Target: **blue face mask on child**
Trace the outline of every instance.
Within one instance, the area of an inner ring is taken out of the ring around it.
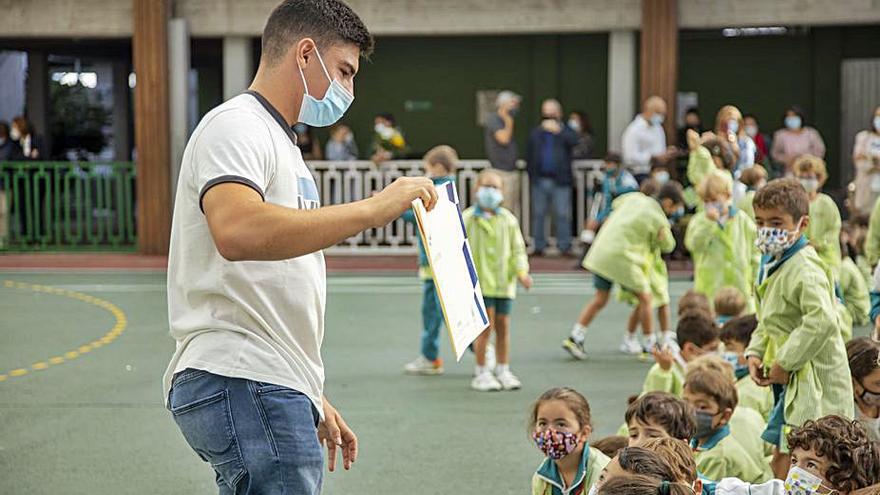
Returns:
[[[301,75],[305,93],[303,98],[298,121],[314,127],[324,127],[332,125],[341,119],[354,100],[354,96],[336,79],[331,78],[316,47],[315,53],[327,78],[331,83],[322,99],[318,100],[309,93],[308,87],[301,67],[299,68]]]
[[[494,187],[489,187],[483,186],[478,189],[476,195],[477,203],[481,209],[489,211],[496,211],[503,201],[503,195],[501,191]]]

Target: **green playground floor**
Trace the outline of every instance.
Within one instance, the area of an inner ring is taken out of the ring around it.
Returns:
[[[514,307],[512,368],[524,382],[523,391],[483,394],[468,389],[474,359],[468,355],[456,364],[445,341],[443,353],[448,373],[439,377],[412,377],[401,374],[401,365],[418,355],[420,286],[415,277],[331,276],[328,282],[327,330],[324,347],[328,394],[361,438],[361,455],[353,470],[326,475],[325,494],[525,494],[531,475],[542,458],[526,437],[526,411],[540,392],[552,386],[571,385],[587,395],[593,409],[595,438],[612,433],[620,425],[627,395],[637,393],[648,364],[616,352],[629,308],[614,303],[601,315],[589,340],[591,358],[586,362],[572,362],[558,346],[592,287],[586,275],[538,275],[533,291],[521,294]],[[124,273],[42,273],[0,272],[0,492],[4,494],[216,494],[211,469],[190,451],[163,405],[160,380],[174,345],[167,332],[164,274]],[[677,281],[670,286],[674,300],[689,287],[689,282]]]

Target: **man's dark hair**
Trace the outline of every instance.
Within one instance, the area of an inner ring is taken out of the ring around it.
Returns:
[[[684,200],[683,189],[680,183],[676,181],[669,181],[661,187],[658,196],[658,200],[668,199],[672,201],[673,204],[684,204]]]
[[[733,318],[722,326],[720,337],[723,342],[736,342],[748,346],[751,339],[752,334],[758,325],[758,321],[756,315],[748,315],[737,318]]]
[[[328,46],[341,43],[350,43],[358,46],[362,56],[366,57],[372,52],[374,44],[373,37],[357,14],[346,4],[339,0],[285,0],[274,9],[267,22],[262,35],[262,56],[271,64],[277,63],[297,41],[307,37],[312,38],[322,51]]]

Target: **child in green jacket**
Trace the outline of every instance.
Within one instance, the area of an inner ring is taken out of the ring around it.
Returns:
[[[744,353],[758,324],[756,315],[749,315],[732,319],[723,325],[721,329],[721,337],[725,351],[723,356],[726,361],[733,366],[736,380],[736,386],[739,399],[739,406],[753,409],[761,415],[765,422],[769,419],[773,406],[773,395],[768,387],[760,387],[750,377],[746,358]]]
[[[760,462],[762,459],[750,455],[746,450],[730,433],[730,420],[737,405],[737,396],[736,389],[731,380],[721,371],[703,367],[689,371],[686,378],[683,397],[696,411],[696,431],[691,443],[696,455],[697,468],[702,475],[713,480],[734,477],[753,483],[761,483],[770,478],[769,466]]]
[[[491,325],[473,342],[477,368],[470,387],[479,391],[514,390],[521,388],[520,380],[511,372],[509,367],[510,327],[510,315],[518,281],[527,289],[532,285],[524,240],[520,231],[519,222],[513,213],[501,206],[503,182],[501,175],[496,170],[488,169],[481,172],[476,182],[476,204],[463,212],[463,220],[473,254],[473,258]],[[493,330],[496,338],[496,351],[497,365],[493,371],[486,367],[486,349]]]
[[[650,348],[656,340],[653,333],[652,307],[653,303],[650,278],[655,249],[667,254],[675,248],[675,241],[671,231],[668,217],[674,215],[683,205],[681,185],[675,182],[669,182],[661,188],[656,200],[641,193],[633,192],[617,198],[612,211],[596,238],[583,263],[584,268],[592,272],[596,291],[594,297],[582,310],[569,336],[563,343],[563,348],[577,359],[586,359],[584,343],[588,326],[608,302],[614,283],[636,294],[639,302],[638,308],[645,339],[643,347]],[[638,337],[627,334],[625,338],[624,346]]]
[[[806,191],[809,198],[809,216],[810,220],[805,233],[807,239],[822,261],[830,268],[836,279],[841,262],[840,239],[842,222],[839,209],[831,197],[819,191],[827,180],[828,176],[825,162],[820,158],[807,154],[796,159],[792,168],[796,177]]]
[[[720,174],[710,174],[705,177],[698,187],[698,193],[704,205],[703,210],[694,215],[689,222],[685,237],[685,245],[690,252],[694,263],[694,288],[713,301],[720,288],[728,286],[736,288],[745,296],[748,312],[754,312],[753,284],[759,263],[759,255],[754,246],[756,231],[754,223],[748,216],[733,205],[729,184]]]
[[[828,265],[821,260],[804,235],[811,223],[809,197],[801,184],[792,178],[773,181],[756,194],[754,204],[758,228],[758,245],[763,254],[758,280],[759,323],[746,350],[750,374],[759,386],[773,386],[774,409],[762,438],[776,447],[773,464],[776,477],[784,477],[790,460],[784,439],[790,428],[802,425],[805,421],[830,414],[853,417],[852,382],[846,375],[847,358],[841,329],[843,325],[835,305],[834,282]]]

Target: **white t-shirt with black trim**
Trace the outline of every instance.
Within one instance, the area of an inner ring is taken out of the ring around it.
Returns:
[[[283,261],[253,261],[231,262],[221,256],[213,240],[200,201],[207,190],[220,183],[235,182],[253,188],[267,202],[290,208],[310,209],[319,207],[318,188],[295,143],[295,136],[280,114],[260,94],[249,92],[233,98],[212,110],[202,119],[188,142],[182,161],[175,203],[170,246],[167,284],[170,332],[177,342],[176,350],[164,376],[164,395],[167,399],[173,375],[187,368],[205,370],[218,375],[264,382],[292,388],[308,396],[320,413],[324,374],[320,348],[323,340],[326,291],[326,276],[323,253],[318,252]]]

